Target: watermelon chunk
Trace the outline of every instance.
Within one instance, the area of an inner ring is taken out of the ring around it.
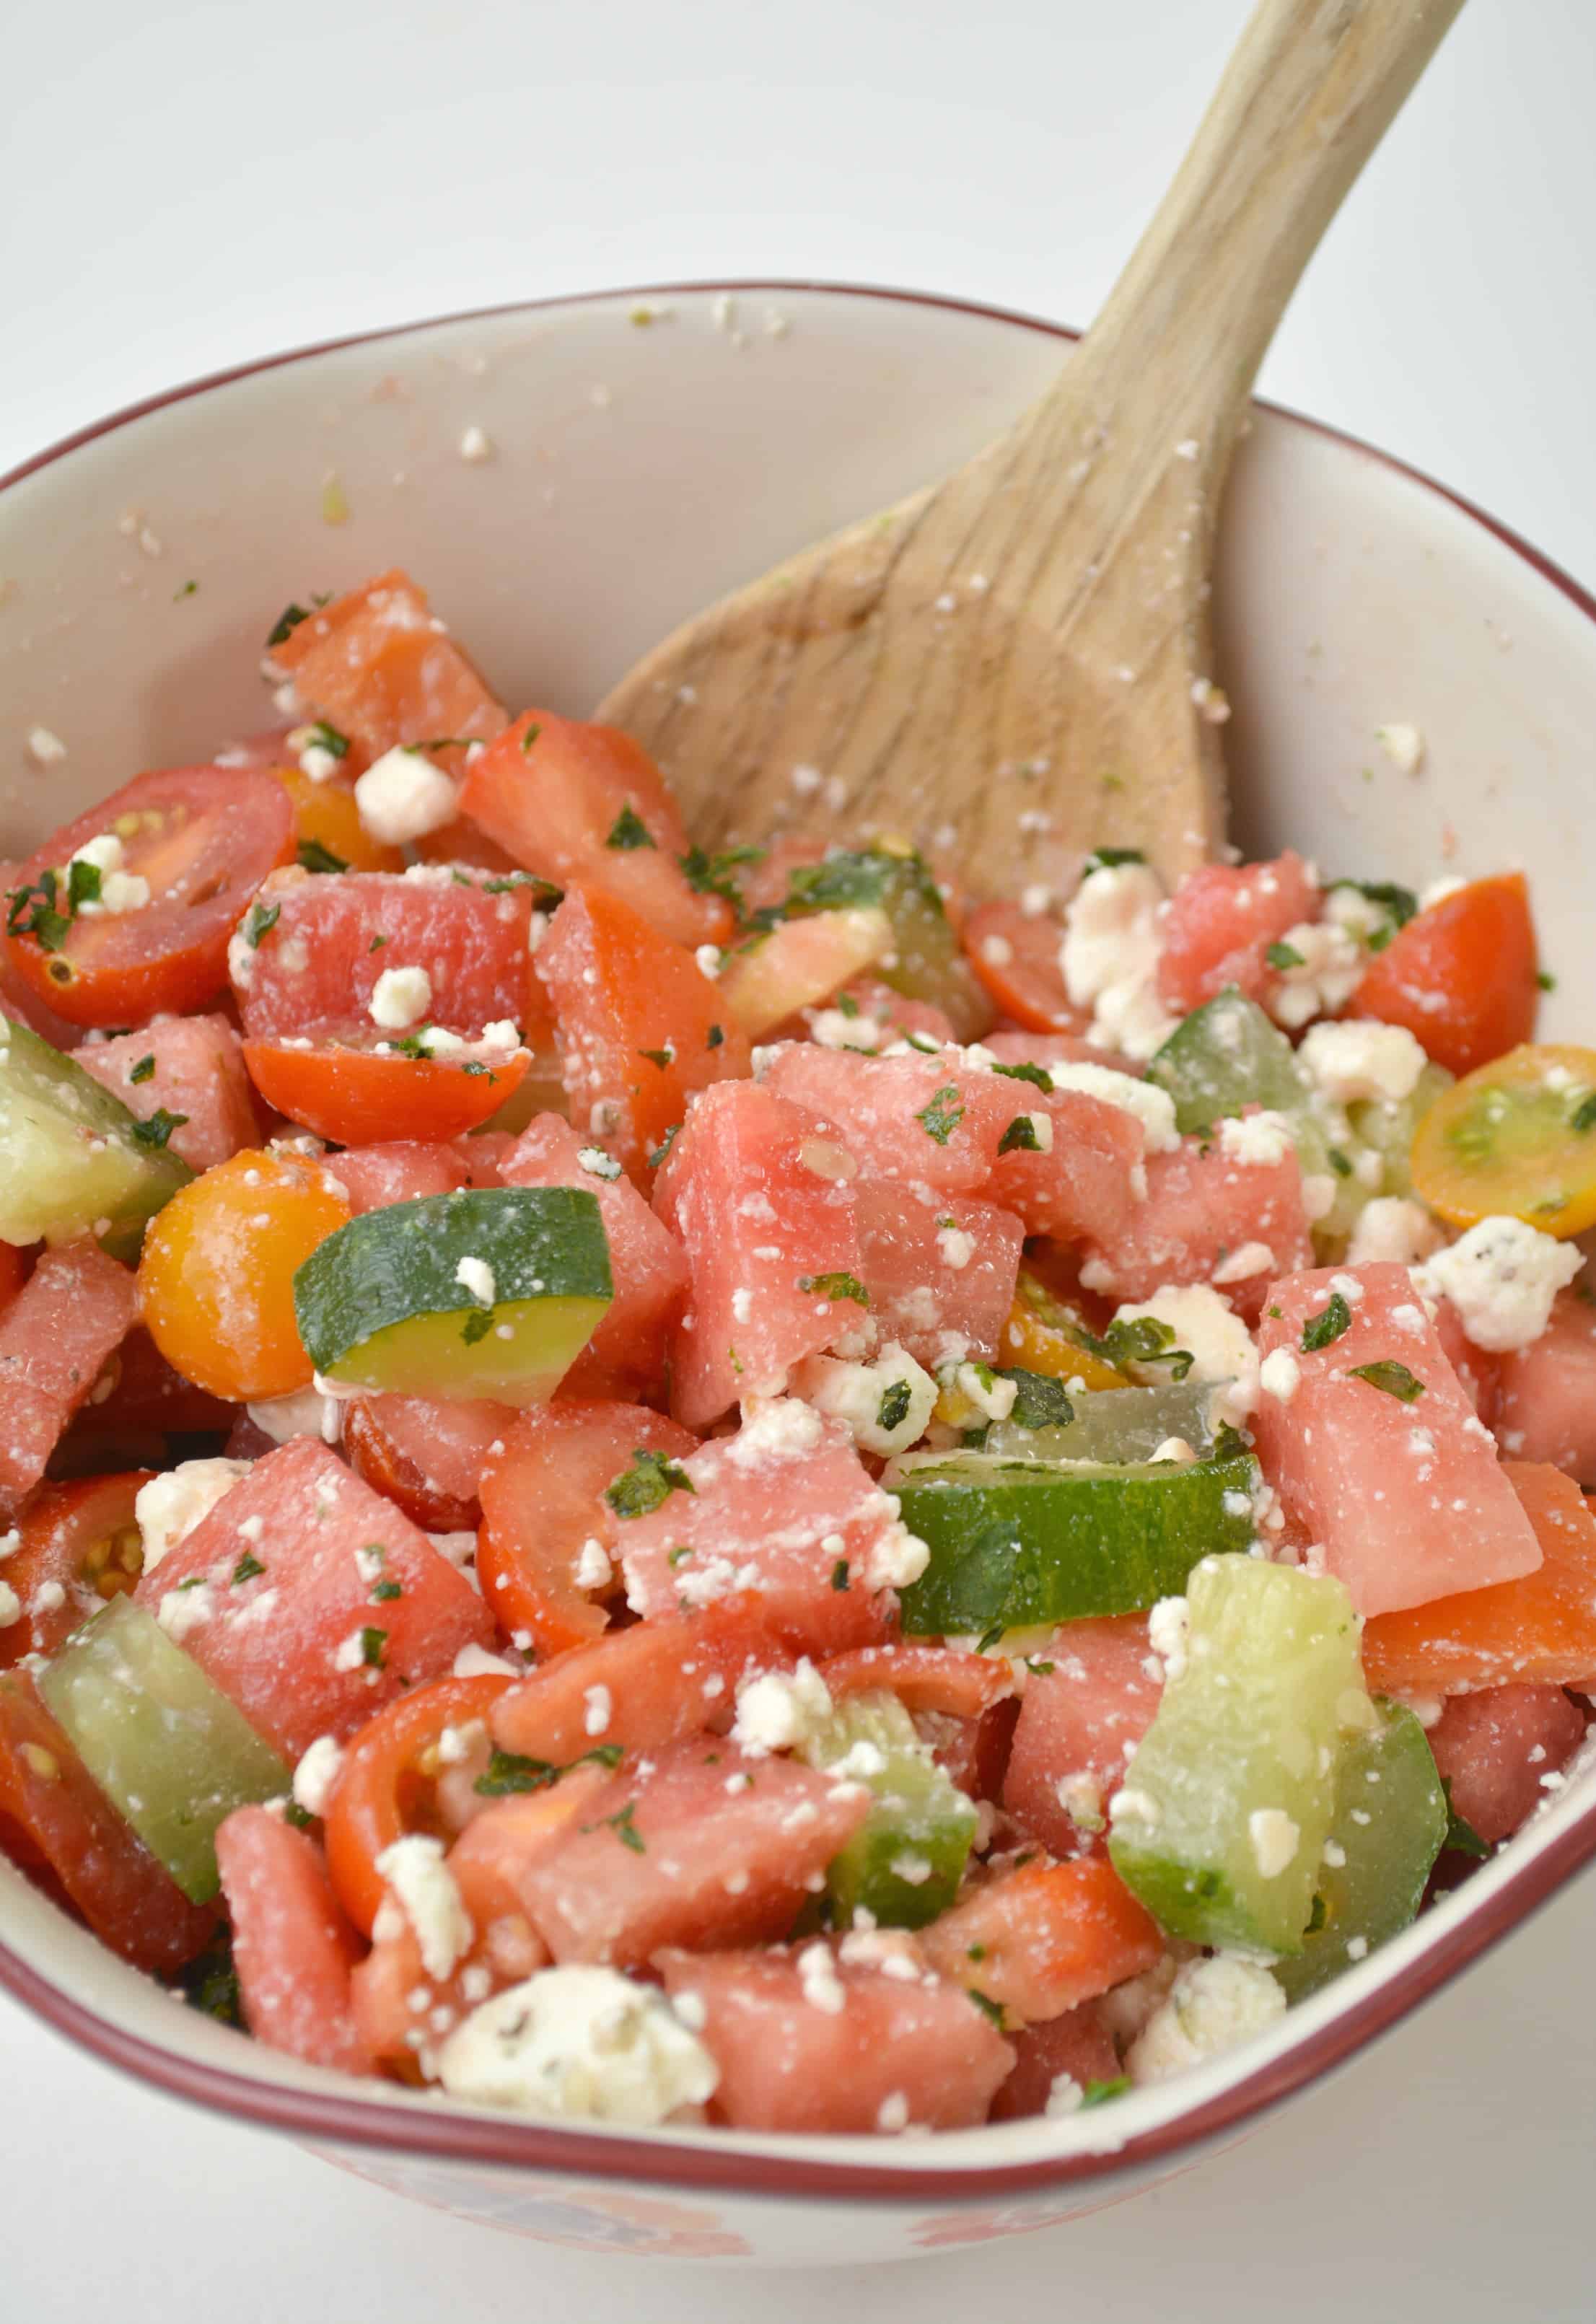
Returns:
[[[425,877],[369,872],[315,876],[291,868],[264,883],[244,928],[275,908],[278,918],[251,942],[235,938],[229,964],[246,1039],[324,1038],[339,1030],[376,1031],[369,1010],[379,977],[404,966],[425,970],[433,992],[421,1019],[473,1038],[491,1022],[526,1023],[532,1006],[540,1020],[547,1019],[527,953],[532,901],[529,886],[491,886],[440,870]]]
[[[1584,1737],[1584,1718],[1560,1687],[1544,1684],[1511,1684],[1453,1698],[1427,1736],[1439,1774],[1449,1785],[1452,1807],[1488,1842],[1496,1843],[1516,1832],[1547,1794],[1546,1776],[1556,1777]]]
[[[995,1361],[1015,1293],[1026,1229],[1011,1211],[970,1195],[936,1199],[921,1189],[880,1181],[859,1181],[853,1188],[859,1272],[870,1296],[870,1315],[883,1343],[895,1341],[927,1368],[965,1359]]]
[[[1572,1290],[1558,1294],[1547,1329],[1526,1347],[1508,1351],[1499,1361],[1499,1386],[1495,1417],[1497,1437],[1504,1453],[1530,1462],[1548,1462],[1588,1485],[1596,1485],[1596,1309]]]
[[[136,1596],[283,1756],[295,1759],[321,1734],[345,1739],[402,1690],[447,1673],[460,1647],[491,1642],[494,1624],[468,1583],[400,1510],[356,1477],[323,1443],[298,1437],[257,1463],[140,1582]],[[234,1574],[247,1561],[262,1569],[238,1582]],[[400,1594],[379,1599],[374,1592],[395,1582]]]
[[[982,2123],[1017,2053],[961,1988],[931,1976],[913,1939],[895,1932],[759,1952],[663,1953],[657,1963],[668,1990],[697,2026],[721,2070],[713,2111],[733,2127],[785,2132],[895,2132],[910,2126],[953,2130]]]
[[[826,1864],[863,1822],[872,1797],[865,1785],[833,1780],[788,1758],[748,1756],[726,1742],[701,1737],[673,1745],[644,1766],[622,1770],[591,1800],[584,1823],[563,1833],[527,1868],[518,1885],[530,1918],[558,1961],[587,1960],[631,1968],[644,1965],[662,1946],[733,1946],[779,1938],[822,1881]]]
[[[630,905],[602,889],[572,886],[553,918],[536,955],[536,968],[553,1005],[571,1119],[581,1133],[599,1139],[617,1155],[636,1184],[648,1187],[660,1150],[682,1123],[689,1095],[715,1083],[748,1074],[749,1043],[691,951],[668,939]]]
[[[663,1390],[668,1337],[681,1317],[688,1294],[689,1261],[679,1240],[654,1213],[605,1150],[583,1139],[558,1114],[540,1114],[498,1163],[500,1180],[505,1185],[577,1187],[595,1195],[608,1244],[615,1296],[589,1342],[561,1383],[566,1397],[652,1399]]]
[[[309,614],[270,650],[278,667],[291,675],[300,698],[375,758],[396,745],[454,737],[488,738],[502,731],[507,716],[466,655],[431,613],[427,595],[401,569],[393,567]]]
[[[685,1246],[691,1283],[687,1309],[671,1337],[672,1409],[688,1427],[705,1428],[743,1396],[779,1394],[792,1367],[808,1354],[856,1339],[861,1352],[871,1311],[853,1298],[832,1296],[862,1281],[862,1253],[854,1220],[853,1157],[805,1111],[752,1081],[725,1083],[696,1097],[655,1192],[655,1210]]]
[[[1029,1671],[1003,1784],[1002,1804],[1037,1838],[1061,1857],[1090,1846],[1107,1818],[1105,1803],[1157,1711],[1162,1683],[1158,1665],[1150,1654],[1146,1617],[1130,1616],[1077,1621],[1060,1627],[1038,1661],[1053,1667]]]
[[[1543,1561],[1534,1528],[1497,1461],[1493,1439],[1477,1416],[1403,1266],[1383,1262],[1292,1275],[1271,1285],[1259,1340],[1265,1390],[1251,1421],[1262,1462],[1288,1514],[1322,1549],[1325,1569],[1346,1584],[1360,1613],[1375,1615],[1533,1573]],[[1351,1326],[1321,1351],[1303,1351],[1303,1330],[1338,1291],[1349,1300]],[[1354,1374],[1356,1368],[1391,1363],[1422,1384],[1422,1393],[1407,1401]],[[1286,1359],[1270,1388],[1271,1359],[1278,1350]]]
[[[932,1001],[908,997],[875,978],[866,975],[854,978],[844,988],[835,1005],[842,1007],[850,1001],[877,1028],[880,1047],[914,1033],[941,1045],[955,1040],[955,1029],[947,1013]],[[800,1012],[807,1024],[811,1024],[818,1010]]]
[[[1166,906],[1158,972],[1158,995],[1172,1011],[1184,1015],[1231,985],[1255,1001],[1262,996],[1272,978],[1265,951],[1293,927],[1318,917],[1319,891],[1307,863],[1289,849],[1277,860],[1237,866],[1205,864],[1186,874]]]
[[[1025,2022],[1049,2019],[1151,1968],[1163,1955],[1166,1941],[1151,1915],[1130,1892],[1104,1855],[1058,1863],[1031,1857],[973,1886],[961,1901],[920,1933],[932,1967]]]
[[[1152,1154],[1146,1158],[1147,1195],[1133,1204],[1118,1231],[1091,1240],[1080,1277],[1084,1286],[1124,1302],[1149,1300],[1160,1287],[1213,1282],[1242,1314],[1255,1318],[1270,1278],[1292,1273],[1309,1263],[1312,1249],[1297,1157],[1288,1150],[1276,1162],[1241,1161],[1226,1155],[1222,1141],[1193,1135],[1175,1151]]]
[[[73,1416],[86,1404],[106,1362],[133,1326],[137,1314],[136,1279],[131,1271],[106,1256],[93,1240],[83,1240],[44,1250],[28,1280],[0,1315],[0,1504],[14,1506],[39,1480]]]
[[[864,1470],[846,1427],[793,1398],[751,1403],[740,1434],[707,1443],[679,1464],[688,1484],[673,1489],[656,1509],[621,1525],[620,1551],[628,1602],[646,1620],[707,1605],[743,1591],[757,1592],[771,1621],[818,1653],[871,1642],[883,1634],[893,1602],[887,1591],[918,1576],[926,1552],[897,1518],[897,1504]]]
[[[337,1156],[330,1168],[346,1194],[352,1216],[406,1201],[454,1192],[471,1182],[467,1164],[456,1146],[416,1140],[398,1140],[349,1148]]]
[[[992,2104],[991,2120],[1008,2120],[1046,2114],[1062,2116],[1075,2110],[1088,2085],[1118,2080],[1121,2070],[1117,2048],[1094,2002],[1086,2002],[1052,2019],[1025,2028],[1013,2037],[1017,2062]]]
[[[357,1473],[428,1532],[447,1532],[475,1527],[480,1520],[479,1487],[484,1467],[516,1417],[508,1408],[485,1400],[443,1400],[390,1394],[352,1399],[344,1406],[344,1448]]]
[[[334,1895],[321,1851],[309,1838],[263,1806],[235,1809],[217,1832],[217,1856],[232,1925],[234,1958],[246,2023],[257,2041],[315,2064],[360,2075],[373,2070],[357,2025],[351,1997],[351,1971],[363,1948]]]
[[[764,1054],[763,1086],[835,1125],[865,1175],[926,1186],[939,1194],[973,1193],[983,1187],[992,1174],[1005,1130],[1033,1093],[1027,1086],[966,1062],[959,1050],[878,1057],[804,1043],[779,1044]]]
[[[75,1052],[76,1061],[143,1120],[161,1111],[186,1118],[169,1138],[170,1148],[199,1172],[260,1141],[260,1126],[254,1091],[244,1067],[239,1036],[225,1016],[208,1014],[191,1017],[156,1017],[140,1031],[83,1046]]]
[[[1067,1242],[1087,1238],[1109,1241],[1122,1232],[1136,1209],[1135,1176],[1143,1159],[1144,1134],[1140,1122],[1127,1110],[1075,1091],[1038,1093],[1022,1083],[1013,1083],[1014,1114],[1046,1118],[1051,1125],[1051,1141],[1046,1151],[1018,1149],[999,1156],[987,1189],[992,1197],[1019,1214],[1028,1232]]]

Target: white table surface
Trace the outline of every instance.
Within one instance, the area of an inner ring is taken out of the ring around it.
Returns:
[[[675,278],[761,275],[899,281],[1085,321],[1107,287],[1196,115],[1244,0],[812,0],[788,9],[765,1],[335,0],[284,10],[226,0],[51,0],[6,14],[0,74],[0,469],[107,409],[270,348],[516,296]],[[880,2324],[950,2317],[1001,2298],[1003,2310],[1240,2323],[1447,2315],[1450,2324],[1555,2324],[1595,2312],[1596,2015],[1589,2003],[1596,1885],[1588,1877],[1508,1949],[1260,2136],[1146,2198],[1066,2228],[844,2283],[819,2270],[764,2278],[597,2258],[529,2246],[422,2211],[274,2141],[182,2110],[108,2074],[0,1999],[0,2132],[8,2224],[0,2297],[5,2324],[150,2324],[219,2294],[234,2324],[427,2324],[544,2316],[599,2324],[826,2319],[863,2291]],[[1596,580],[1596,456],[1591,451],[1596,148],[1588,130],[1596,32],[1589,0],[1474,0],[1314,265],[1263,374],[1267,392],[1387,445],[1482,502],[1588,581]]]

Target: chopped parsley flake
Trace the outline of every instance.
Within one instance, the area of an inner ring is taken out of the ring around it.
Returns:
[[[462,1342],[466,1346],[474,1346],[486,1337],[494,1325],[495,1312],[494,1308],[478,1306],[467,1314],[460,1333]]]
[[[1004,2012],[1002,2005],[973,1987],[966,1988],[968,1997],[989,2019],[1001,2031],[1004,2023]]]
[[[1096,871],[1147,862],[1145,854],[1140,849],[1101,846],[1093,850],[1083,865],[1083,878]]]
[[[1038,1151],[1040,1147],[1033,1118],[1029,1114],[1022,1114],[1014,1118],[1006,1128],[999,1142],[998,1152],[1000,1156],[1015,1151]]]
[[[1300,1344],[1303,1352],[1316,1352],[1329,1346],[1352,1328],[1352,1312],[1347,1301],[1340,1292],[1333,1292],[1325,1308],[1305,1321]]]
[[[336,854],[319,841],[312,837],[300,840],[297,849],[297,860],[301,869],[314,874],[335,874],[348,872],[348,862]]]
[[[724,1028],[718,1024],[713,1024],[709,1027],[706,1038],[706,1047],[712,1050],[723,1045],[724,1038]]]
[[[1088,2080],[1084,2086],[1081,2105],[1082,2110],[1117,2099],[1133,2088],[1130,2077],[1122,2075],[1115,2078]]]
[[[1352,1176],[1354,1166],[1350,1157],[1340,1148],[1330,1148],[1327,1156],[1333,1173],[1342,1178]]]
[[[236,1586],[264,1572],[266,1569],[261,1561],[255,1557],[252,1552],[246,1552],[238,1561],[232,1576],[232,1585]]]
[[[834,1591],[846,1591],[850,1586],[850,1566],[846,1558],[838,1560],[832,1569],[829,1584]]]
[[[1575,1132],[1584,1133],[1596,1126],[1596,1092],[1583,1098],[1571,1116],[1571,1127]]]
[[[132,1123],[129,1134],[138,1143],[154,1149],[161,1149],[166,1147],[173,1131],[188,1122],[189,1116],[159,1108],[147,1120]]]
[[[1282,941],[1269,943],[1266,948],[1264,957],[1268,966],[1278,973],[1304,965],[1304,955],[1293,946]]]
[[[798,1277],[798,1289],[828,1301],[851,1301],[866,1307],[870,1305],[870,1294],[857,1277],[846,1272],[835,1272],[823,1275]]]
[[[42,950],[51,954],[60,950],[70,929],[70,914],[59,911],[56,876],[52,870],[45,870],[35,883],[9,892],[9,908],[5,925],[9,936],[33,936]]]
[[[634,1452],[632,1466],[613,1480],[604,1492],[605,1500],[619,1517],[628,1521],[649,1514],[661,1506],[672,1491],[681,1490],[693,1495],[697,1490],[683,1467],[659,1452],[639,1445]]]
[[[1029,1062],[1010,1063],[996,1062],[992,1068],[992,1072],[1002,1076],[1028,1082],[1045,1093],[1050,1092],[1053,1086],[1052,1077],[1046,1069]]]
[[[527,727],[521,734],[520,746],[523,754],[530,752],[541,733],[540,724],[533,723]]]
[[[329,755],[340,761],[346,756],[350,746],[349,738],[324,719],[314,723],[309,730],[310,745],[324,751]]]
[[[152,1052],[139,1059],[129,1070],[127,1080],[134,1085],[151,1080],[154,1074],[156,1060]]]
[[[927,1105],[916,1115],[927,1135],[941,1146],[946,1146],[953,1132],[964,1118],[964,1110],[955,1084],[946,1084],[935,1092]]]
[[[384,1578],[377,1582],[371,1591],[372,1600],[376,1602],[387,1602],[398,1600],[402,1596],[402,1586],[398,1581],[392,1578]]]
[[[657,844],[635,809],[628,803],[618,816],[604,842],[605,847],[610,850],[627,852],[641,849],[656,850]]]
[[[1056,1379],[1022,1369],[1001,1369],[996,1376],[1015,1385],[1016,1395],[1010,1416],[1014,1423],[1029,1431],[1047,1426],[1066,1426],[1073,1420],[1073,1405],[1061,1382]]]
[[[649,1167],[657,1169],[662,1167],[669,1156],[673,1144],[682,1127],[679,1122],[669,1126],[666,1131],[660,1146],[648,1155]]]
[[[309,618],[309,610],[291,601],[286,607],[267,636],[266,646],[268,650],[285,641],[296,627]]]
[[[638,1054],[662,1071],[673,1064],[675,1060],[674,1048],[668,1047],[661,1048],[647,1048],[639,1050]]]
[[[909,1381],[899,1379],[891,1383],[882,1394],[878,1409],[877,1426],[885,1433],[890,1433],[901,1425],[909,1415],[912,1398]]]
[[[384,1665],[384,1655],[389,1634],[383,1628],[367,1626],[361,1628],[360,1635],[361,1657],[363,1665],[381,1670]]]
[[[1374,1388],[1397,1398],[1405,1404],[1416,1401],[1425,1391],[1425,1384],[1405,1365],[1397,1360],[1382,1360],[1360,1367],[1349,1368],[1349,1376],[1362,1379]]]
[[[274,902],[269,906],[256,903],[252,908],[244,922],[244,933],[245,940],[251,947],[257,947],[262,940],[277,924],[281,916],[281,904]]]

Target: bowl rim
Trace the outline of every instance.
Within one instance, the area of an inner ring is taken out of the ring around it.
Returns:
[[[106,2063],[171,2095],[304,2140],[466,2166],[492,2166],[750,2196],[913,2205],[1031,2193],[1172,2163],[1253,2126],[1271,2108],[1350,2058],[1494,1947],[1596,1855],[1596,1799],[1415,1959],[1312,2033],[1203,2102],[1110,2148],[1017,2163],[917,2168],[748,2153],[730,2133],[724,2143],[690,2146],[508,2116],[372,2107],[353,2083],[350,2097],[257,2080],[176,2052],[113,2024],[56,1986],[0,1941],[0,1987],[51,2027]],[[446,327],[616,301],[670,297],[811,295],[921,306],[1012,326],[1069,343],[1079,330],[1010,307],[907,288],[803,278],[743,278],[650,283],[495,303],[293,346],[193,378],[119,408],[32,454],[0,475],[0,495],[89,444],[154,413],[244,379],[341,351]],[[1545,553],[1462,493],[1361,437],[1261,398],[1256,407],[1377,464],[1443,500],[1481,527],[1596,623],[1596,598]]]

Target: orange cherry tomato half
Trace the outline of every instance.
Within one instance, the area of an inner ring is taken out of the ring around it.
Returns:
[[[344,1910],[368,1936],[386,1892],[375,1861],[394,1841],[411,1832],[445,1832],[433,1799],[440,1763],[437,1747],[445,1729],[483,1720],[513,1680],[486,1673],[479,1676],[444,1678],[396,1699],[367,1724],[349,1745],[325,1812],[325,1844],[329,1874]]]
[[[271,770],[288,793],[293,807],[296,847],[309,870],[398,872],[404,869],[403,851],[373,839],[361,821],[350,778],[344,774],[318,783],[295,764],[281,764]],[[315,861],[318,851],[336,860],[330,862]]]
[[[1420,912],[1399,931],[1370,966],[1349,1003],[1348,1015],[1376,1018],[1408,1028],[1434,1061],[1463,1076],[1533,1037],[1539,996],[1537,948],[1524,876],[1515,873],[1472,881]]]
[[[1056,921],[1045,915],[1027,916],[1014,901],[995,901],[976,906],[965,922],[963,939],[967,956],[980,982],[997,1008],[1029,1031],[1084,1034],[1090,1016],[1070,1003],[1060,964],[1062,932]]]
[[[519,1087],[532,1062],[527,1050],[507,1051],[488,1066],[330,1044],[308,1049],[262,1040],[244,1043],[244,1064],[261,1097],[289,1119],[334,1142],[351,1146],[410,1139],[441,1142],[472,1130],[489,1120]]]
[[[4,941],[9,964],[37,998],[76,1025],[140,1024],[160,1011],[183,1012],[200,1008],[226,988],[227,944],[253,894],[272,870],[293,859],[294,812],[282,783],[259,769],[198,766],[143,774],[60,829],[17,870]],[[123,844],[122,871],[148,882],[148,901],[117,912],[80,908],[59,928],[35,887],[46,872],[55,875],[58,919],[65,914],[63,868],[76,851],[108,833]]]

